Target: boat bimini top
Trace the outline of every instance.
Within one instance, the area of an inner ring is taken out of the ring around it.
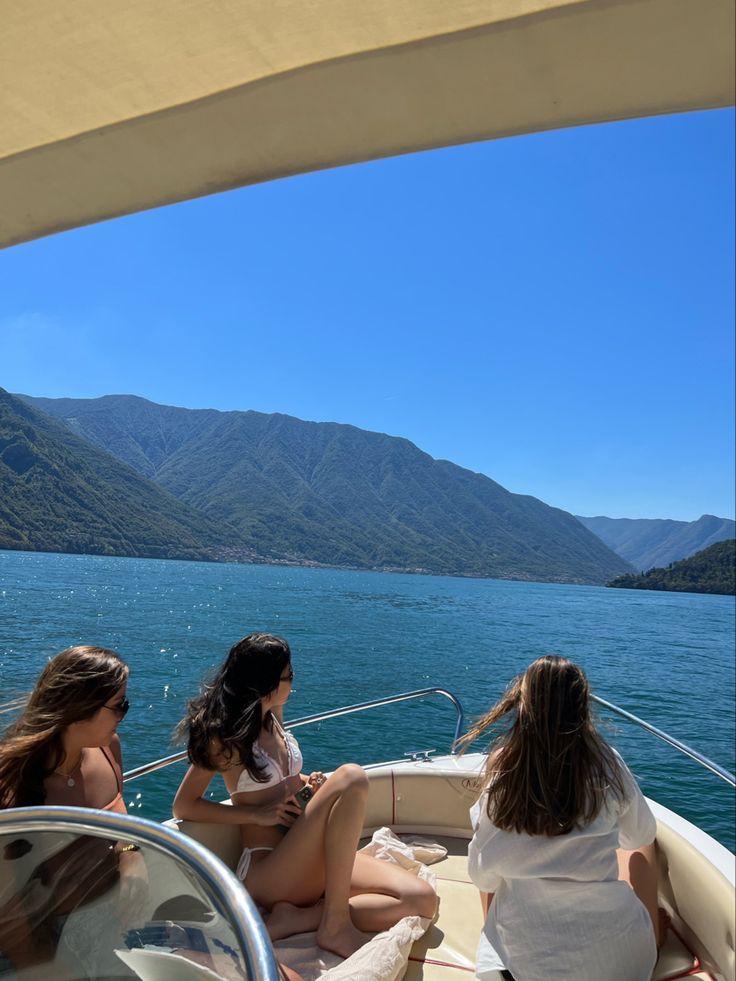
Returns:
[[[104,219],[288,175],[431,148],[576,125],[729,105],[734,99],[734,0],[395,0],[157,0],[152,4],[135,0],[0,0],[0,247]]]

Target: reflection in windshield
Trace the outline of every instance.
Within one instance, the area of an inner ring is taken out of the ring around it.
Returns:
[[[226,978],[238,981],[247,977],[245,963],[228,916],[215,908],[206,888],[189,867],[177,859],[152,848],[99,835],[33,831],[22,836],[6,834],[0,841],[0,978],[27,981],[52,978],[56,981],[114,980],[127,978],[170,977],[180,979]]]

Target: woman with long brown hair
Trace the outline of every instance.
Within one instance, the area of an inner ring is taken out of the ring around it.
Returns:
[[[499,721],[508,723],[490,749],[481,798],[471,812],[475,832],[469,848],[469,873],[485,897],[486,919],[478,953],[478,976],[505,968],[520,981],[649,981],[657,956],[652,916],[628,882],[619,880],[617,849],[639,850],[645,869],[638,887],[648,901],[654,889],[654,916],[656,912],[655,820],[633,776],[617,753],[598,734],[591,719],[589,686],[583,670],[571,662],[558,656],[544,656],[533,662],[509,687],[503,697],[462,739],[466,747]]]
[[[125,813],[122,797],[122,763],[120,745],[116,732],[128,709],[126,694],[128,667],[115,652],[95,646],[75,646],[63,651],[46,664],[21,714],[0,739],[0,807],[60,804],[100,808]]]
[[[174,816],[188,820],[241,825],[243,851],[237,872],[255,901],[267,910],[266,925],[273,940],[316,929],[318,945],[346,958],[369,939],[367,934],[385,930],[407,915],[434,916],[437,896],[428,884],[398,867],[356,852],[363,825],[369,780],[360,766],[345,764],[327,778],[318,772],[302,774],[302,756],[295,738],[283,727],[283,708],[290,695],[294,675],[288,642],[270,634],[252,633],[233,646],[220,670],[191,704],[178,732],[187,738],[191,765],[174,799]],[[204,794],[216,773],[221,772],[233,806],[206,800]],[[294,796],[300,789],[309,796],[302,813]]]
[[[126,813],[122,792],[122,758],[117,729],[130,707],[126,695],[128,667],[121,657],[111,650],[93,646],[75,646],[62,651],[47,663],[25,705],[0,740],[0,808],[40,805],[69,805]],[[92,900],[107,894],[115,897],[115,909],[131,911],[141,899],[147,884],[145,864],[136,846],[122,841],[112,847],[103,839],[85,836],[53,852],[38,865],[35,876],[0,909],[0,949],[19,967],[52,959],[67,915]],[[81,953],[95,956],[93,943]],[[14,843],[22,850],[24,842]]]

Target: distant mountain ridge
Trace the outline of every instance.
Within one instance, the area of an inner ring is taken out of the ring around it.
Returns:
[[[654,567],[663,567],[693,554],[718,542],[733,538],[736,534],[736,521],[703,514],[698,520],[690,522],[662,519],[638,519],[576,516],[584,525],[637,570],[646,571]]]
[[[487,477],[430,457],[408,441],[335,423],[310,423],[280,414],[194,410],[159,405],[134,396],[108,396],[94,400],[21,398],[58,418],[79,435],[134,467],[186,504],[234,528],[245,546],[277,560],[365,568],[549,581],[601,583],[631,568],[569,514],[531,497],[512,494]]]
[[[667,568],[654,568],[641,575],[624,574],[607,584],[611,587],[622,588],[732,595],[736,595],[736,540],[732,539],[714,544],[690,557],[670,564]]]
[[[0,548],[149,557],[213,560],[227,555],[244,559],[253,554],[241,546],[236,531],[199,513],[112,456],[71,432],[66,426],[0,388]]]

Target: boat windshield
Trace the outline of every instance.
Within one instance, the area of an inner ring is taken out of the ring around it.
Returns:
[[[0,977],[23,981],[48,977],[61,981],[175,978],[179,981],[275,979],[279,976],[261,919],[241,885],[218,859],[193,841],[152,822],[80,808],[17,808],[0,813]]]

